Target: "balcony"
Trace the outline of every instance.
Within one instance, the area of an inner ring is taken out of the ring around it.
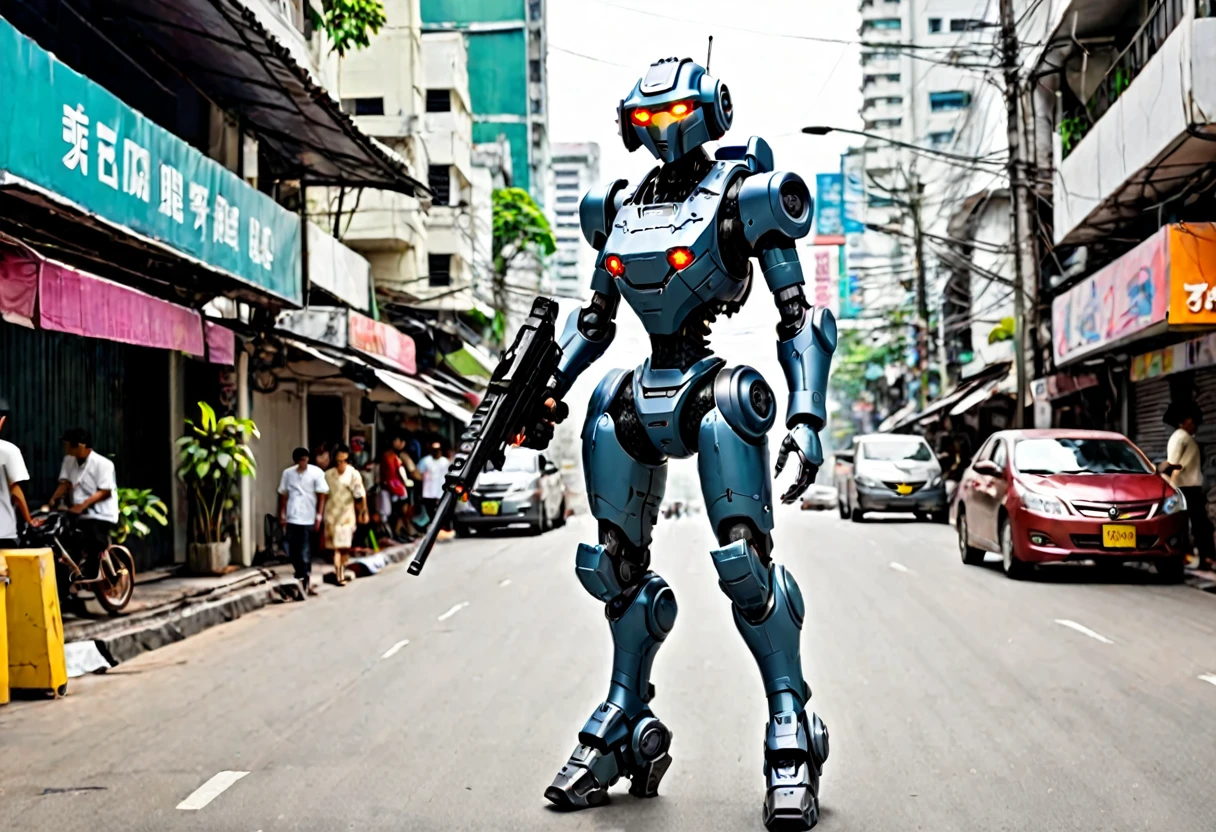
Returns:
[[[1108,233],[1112,223],[1136,217],[1184,187],[1195,172],[1213,160],[1216,134],[1216,81],[1211,72],[1210,56],[1216,53],[1216,19],[1164,16],[1181,0],[1166,0],[1112,65],[1088,103],[1084,117],[1074,114],[1062,119],[1055,149],[1054,204],[1054,242],[1072,244],[1098,239]],[[1086,128],[1078,131],[1079,119],[1086,118]]]
[[[426,240],[426,229],[419,199],[393,192],[369,189],[362,192],[358,209],[343,236],[343,240],[352,248],[360,252],[389,252],[417,248],[424,245]],[[378,286],[381,277],[376,274]]]
[[[873,9],[863,11],[862,22],[859,28],[859,34],[864,41],[881,43],[899,41],[902,37],[902,20],[898,13],[898,8],[882,4]]]
[[[470,233],[471,216],[468,210],[450,206],[433,206],[427,219],[427,245],[429,253],[455,255],[468,263],[473,260],[473,248]]]

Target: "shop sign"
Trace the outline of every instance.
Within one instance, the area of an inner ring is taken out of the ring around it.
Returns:
[[[863,218],[864,208],[864,152],[842,154],[841,159],[842,183],[842,230],[845,235],[863,234],[865,230]]]
[[[1160,377],[1178,372],[1216,365],[1216,331],[1190,340],[1136,356],[1131,360],[1130,377],[1133,383]]]
[[[816,306],[830,309],[835,315],[839,310],[840,299],[838,286],[839,276],[838,259],[842,250],[839,246],[815,246],[810,249],[813,272],[813,279],[811,283],[811,303]]]
[[[816,175],[816,202],[815,206],[816,242],[823,245],[834,244],[838,245],[844,243],[843,206],[843,174],[839,172],[821,173]]]
[[[113,224],[120,225],[296,304],[301,301],[300,220],[243,180],[131,108],[97,84],[66,66],[0,18],[0,161],[0,181],[20,179],[58,195]]]
[[[403,372],[411,375],[416,374],[415,347],[413,339],[388,325],[353,311],[350,313],[349,330],[349,346],[382,359]]]
[[[1170,286],[1169,320],[1171,324],[1199,324],[1216,325],[1216,226],[1212,223],[1187,223],[1168,226]]]
[[[1158,232],[1135,248],[1068,291],[1055,298],[1052,305],[1053,351],[1057,365],[1094,352],[1165,320],[1167,316],[1168,227]]]

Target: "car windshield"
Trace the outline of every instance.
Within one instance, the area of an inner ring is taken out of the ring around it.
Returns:
[[[907,441],[885,441],[864,443],[862,447],[863,458],[871,460],[890,461],[908,460],[919,461],[931,461],[933,457],[931,450],[923,440],[909,440]]]
[[[517,450],[508,450],[503,466],[500,470],[491,463],[487,463],[483,470],[488,471],[535,473],[538,469],[539,455]]]
[[[1129,442],[1115,439],[1042,438],[1021,440],[1015,447],[1014,461],[1016,469],[1023,473],[1045,475],[1090,473],[1095,474],[1125,473],[1144,474],[1154,472]]]

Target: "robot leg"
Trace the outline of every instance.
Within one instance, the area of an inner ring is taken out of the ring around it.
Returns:
[[[655,717],[649,706],[655,692],[649,679],[655,653],[674,625],[678,607],[671,589],[661,577],[648,570],[650,535],[665,488],[666,466],[640,463],[627,453],[606,406],[596,413],[597,391],[584,435],[584,464],[592,512],[600,522],[600,544],[579,544],[575,571],[586,590],[604,604],[614,643],[613,667],[608,694],[578,734],[579,744],[544,795],[561,808],[574,809],[603,804],[609,787],[623,776],[631,779],[631,793],[640,797],[653,796],[672,759],[668,754],[672,732]]]
[[[771,716],[766,729],[764,770],[768,784],[763,817],[768,829],[810,829],[818,821],[818,781],[828,754],[828,732],[822,720],[804,710],[811,692],[803,677],[799,645],[804,611],[803,599],[793,576],[782,566],[771,562],[772,497],[766,444],[747,440],[718,409],[702,420],[699,447],[699,468],[707,512],[721,546],[711,553],[720,578],[720,586],[731,601],[735,624],[759,665]]]

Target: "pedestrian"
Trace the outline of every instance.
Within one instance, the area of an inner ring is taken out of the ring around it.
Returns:
[[[451,463],[442,453],[442,447],[439,442],[432,442],[430,446],[430,454],[417,463],[417,468],[422,478],[422,502],[426,509],[429,518],[428,524],[435,521],[438,504],[443,494],[443,484]]]
[[[332,550],[336,582],[340,587],[346,584],[345,564],[353,544],[353,537],[359,523],[367,523],[366,493],[361,476],[356,468],[349,464],[350,451],[346,446],[339,444],[332,451],[334,465],[324,474],[329,495],[324,505],[324,517],[326,548]]]
[[[398,516],[399,534],[410,540],[416,539],[421,533],[415,524],[415,513],[418,505],[421,476],[417,467],[415,458],[409,451],[410,444],[407,438],[405,447],[398,454],[404,473],[406,488],[406,495],[398,510]]]
[[[29,480],[29,475],[20,449],[14,444],[0,439],[0,549],[15,548],[19,545],[16,519],[19,514],[27,526],[33,522],[21,484]],[[10,406],[5,398],[0,397],[0,434],[11,412]]]
[[[81,428],[74,428],[64,432],[61,438],[65,454],[59,474],[59,483],[48,503],[41,508],[46,512],[70,491],[71,503],[68,511],[76,517],[71,539],[73,548],[90,558],[98,557],[110,546],[112,533],[120,518],[114,462],[93,450],[91,434]]]
[[[1203,413],[1196,403],[1189,402],[1171,402],[1166,411],[1163,421],[1176,428],[1168,441],[1167,460],[1160,470],[1184,496],[1196,551],[1203,567],[1216,568],[1216,543],[1213,538],[1213,527],[1207,513],[1207,501],[1203,486],[1203,462],[1201,450],[1194,436],[1203,420]]]
[[[390,441],[390,447],[382,454],[380,464],[380,480],[378,496],[378,507],[381,518],[381,523],[388,536],[401,540],[403,536],[401,529],[401,509],[407,504],[409,480],[400,456],[405,446],[405,439],[401,434],[395,434]]]
[[[331,467],[332,459],[330,442],[323,442],[317,446],[311,457],[314,465],[323,471],[327,471]]]
[[[311,555],[313,543],[313,535],[321,529],[326,497],[329,490],[324,473],[319,467],[309,464],[310,454],[306,448],[300,447],[293,450],[292,459],[295,464],[283,471],[280,481],[279,521],[285,532],[287,549],[293,564],[295,577],[300,582],[304,595],[317,595],[316,589],[311,583]]]

